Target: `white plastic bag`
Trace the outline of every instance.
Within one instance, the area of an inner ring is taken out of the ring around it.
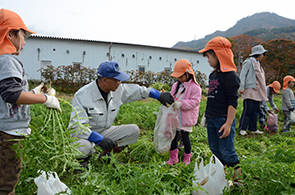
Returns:
[[[295,111],[291,111],[290,114],[290,125],[295,125]]]
[[[207,125],[205,113],[203,115],[200,123],[202,127],[207,127]]]
[[[196,187],[199,185],[201,187],[211,195],[218,195],[222,194],[224,187],[228,187],[228,182],[225,178],[224,167],[223,165],[218,158],[214,155],[212,155],[210,159],[210,162],[204,168],[203,159],[204,158],[198,157],[196,160],[194,174],[196,179],[197,180],[193,181],[193,186]],[[193,190],[192,195],[207,195],[207,193],[201,190],[198,190],[198,192]],[[198,168],[198,159],[201,159],[201,161]],[[213,156],[215,160],[215,164],[213,161]]]
[[[37,195],[54,195],[61,192],[67,192],[65,193],[60,193],[63,194],[71,194],[71,192],[69,188],[62,182],[60,180],[56,172],[52,173],[53,172],[48,173],[49,177],[47,180],[46,173],[47,172],[41,171],[41,175],[33,180],[38,187],[38,190]]]
[[[270,113],[268,114],[267,123],[267,127],[270,131],[274,132],[278,132],[277,131],[279,127],[278,126],[278,114]]]
[[[176,110],[175,112],[172,106],[168,108],[162,105],[161,105],[157,114],[157,119],[154,130],[154,142],[155,150],[159,153],[161,154],[168,151],[170,149],[171,143],[175,136],[177,126],[179,126],[179,119]]]

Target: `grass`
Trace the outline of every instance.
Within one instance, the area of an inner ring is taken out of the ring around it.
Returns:
[[[120,153],[112,156],[111,164],[106,164],[103,159],[97,158],[101,148],[97,147],[96,153],[91,157],[89,170],[78,174],[73,173],[72,167],[77,167],[77,163],[69,151],[75,151],[67,130],[67,124],[70,116],[71,108],[69,104],[62,101],[61,105],[63,112],[58,120],[47,122],[46,116],[53,111],[41,105],[31,105],[32,119],[31,123],[32,135],[22,142],[23,148],[23,169],[19,183],[16,189],[16,194],[37,194],[37,187],[34,183],[33,179],[39,176],[38,169],[56,171],[62,180],[71,190],[73,194],[119,194],[185,194],[189,194],[193,191],[192,182],[194,175],[195,159],[199,156],[204,157],[204,164],[208,163],[212,154],[208,146],[206,129],[197,124],[190,135],[192,145],[193,161],[186,167],[181,162],[172,167],[165,164],[169,157],[168,153],[160,154],[156,153],[153,143],[153,132],[156,116],[153,112],[157,112],[160,105],[156,100],[148,100],[135,102],[122,105],[118,116],[115,122],[116,125],[125,124],[136,124],[142,129],[138,142],[128,146]],[[256,135],[240,136],[238,127],[236,131],[235,147],[241,162],[242,172],[244,177],[242,187],[236,186],[229,189],[223,194],[237,194],[262,195],[295,194],[295,188],[291,186],[295,181],[294,175],[295,171],[295,129],[287,133],[281,133],[284,118],[280,112],[279,117],[279,130],[276,134],[266,132],[262,135]],[[239,101],[236,117],[237,121],[237,128],[242,109],[242,101]],[[206,102],[203,98],[200,107],[200,113],[199,122],[205,110]],[[47,143],[52,143],[52,151],[39,141],[42,136]],[[54,154],[66,149],[68,156],[57,155],[54,159]],[[275,104],[280,107],[280,96],[275,96]],[[182,147],[179,153],[179,157],[182,162],[184,152]],[[231,169],[227,169],[227,179],[231,178]],[[48,128],[44,128],[45,124],[52,124]]]

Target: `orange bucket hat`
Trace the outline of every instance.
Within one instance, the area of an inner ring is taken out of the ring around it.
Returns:
[[[220,68],[222,72],[226,72],[235,71],[235,73],[237,69],[235,65],[233,60],[234,58],[233,53],[231,49],[231,45],[230,41],[223,37],[219,37],[221,36],[211,39],[206,45],[205,48],[199,51],[199,53],[203,53],[210,50],[213,50],[217,56],[218,59],[220,63]]]
[[[268,86],[271,87],[272,87],[275,93],[280,93],[281,84],[277,81],[275,81]]]
[[[287,87],[288,89],[288,83],[291,81],[295,82],[295,80],[293,76],[288,75],[284,77],[283,82],[283,89],[284,91]]]
[[[173,73],[169,76],[175,77],[177,78],[182,76],[183,74],[187,73],[193,75],[194,81],[199,85],[196,80],[195,76],[194,71],[191,66],[191,64],[188,60],[184,59],[181,59],[177,61],[174,66]]]
[[[8,32],[11,30],[19,30],[21,29],[25,31],[26,33],[26,38],[30,36],[30,34],[34,34],[36,33],[28,29],[23,21],[19,15],[12,11],[5,9],[0,9],[0,55],[5,54],[11,53],[11,54],[16,52],[16,50],[15,46],[11,43],[7,37]]]

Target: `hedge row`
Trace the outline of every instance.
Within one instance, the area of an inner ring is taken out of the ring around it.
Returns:
[[[56,67],[50,66],[40,69],[43,82],[47,82],[51,81],[51,84],[57,91],[68,94],[74,94],[78,89],[96,79],[97,75],[97,69],[93,68],[89,68],[75,64],[67,66],[63,65]],[[169,75],[173,72],[165,71],[155,73],[151,71],[143,72],[136,70],[126,71],[126,73],[130,75],[130,79],[124,83],[133,83],[148,87],[151,86],[157,89],[163,89],[166,91],[170,91],[172,84],[177,80]],[[195,71],[196,79],[202,88],[205,88],[207,84],[207,78],[205,74],[199,71]],[[40,81],[31,81],[31,84],[35,85]]]

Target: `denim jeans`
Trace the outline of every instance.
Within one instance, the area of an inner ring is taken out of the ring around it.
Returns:
[[[229,135],[225,138],[220,138],[220,137],[223,133],[223,131],[219,133],[218,131],[219,131],[222,126],[226,121],[226,117],[214,118],[207,117],[206,119],[207,125],[207,129],[209,145],[210,149],[214,155],[216,155],[221,162],[225,165],[232,167],[239,163],[239,159],[235,150],[234,144],[235,130],[236,123],[235,118],[231,126],[231,131]]]

